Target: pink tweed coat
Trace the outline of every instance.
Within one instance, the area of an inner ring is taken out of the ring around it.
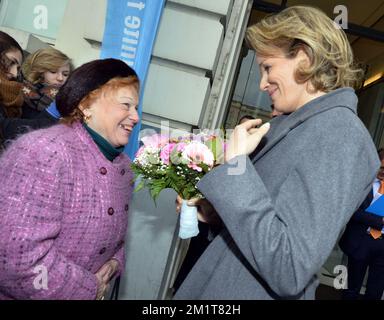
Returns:
[[[27,134],[14,141],[2,155],[0,161],[0,299],[95,299],[97,290],[97,282],[95,274],[102,265],[111,258],[118,259],[120,271],[124,270],[124,246],[130,197],[132,192],[132,175],[129,158],[124,154],[119,155],[113,162],[108,161],[100,151],[90,136],[80,123],[76,123],[71,127],[60,124],[47,129],[38,130]]]

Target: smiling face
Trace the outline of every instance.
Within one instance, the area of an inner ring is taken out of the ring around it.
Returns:
[[[84,116],[89,116],[88,126],[99,134],[110,143],[113,147],[120,147],[125,145],[129,142],[129,137],[135,124],[139,121],[139,116],[137,110],[139,102],[138,89],[133,85],[128,85],[105,92],[102,91],[99,98],[95,101],[87,108],[83,109]]]
[[[69,63],[65,63],[65,64],[60,67],[60,68],[53,72],[49,71],[44,72],[43,75],[43,83],[50,86],[60,87],[64,84],[68,77],[70,72],[70,67]]]
[[[285,113],[289,113],[293,112],[311,100],[323,94],[322,92],[317,92],[313,93],[311,85],[309,81],[302,83],[298,83],[295,79],[295,72],[300,63],[309,64],[309,58],[301,49],[294,58],[287,58],[282,50],[277,50],[273,56],[257,56],[257,63],[259,64],[261,75],[260,90],[268,92],[276,111]]]
[[[5,53],[6,58],[9,60],[10,64],[7,71],[6,75],[9,81],[10,80],[15,80],[17,77],[20,71],[22,60],[22,53],[17,49],[12,49],[14,50],[10,50]]]

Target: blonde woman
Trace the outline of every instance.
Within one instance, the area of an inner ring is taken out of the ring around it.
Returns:
[[[23,90],[25,95],[25,103],[23,107],[23,118],[34,118],[49,105],[54,99],[59,89],[66,81],[72,69],[71,61],[70,58],[60,51],[51,47],[41,49],[27,57],[22,66],[22,72],[25,79],[25,85]]]
[[[197,187],[207,199],[199,202],[202,214],[216,212],[220,217],[224,226],[223,230],[211,243],[182,284],[176,295],[176,299],[314,299],[318,282],[316,275],[332,251],[339,235],[350,218],[369,192],[380,164],[373,142],[368,132],[356,114],[357,100],[354,89],[360,86],[362,71],[354,66],[352,50],[343,30],[336,28],[332,20],[321,11],[311,7],[293,6],[267,18],[248,28],[246,35],[249,44],[255,51],[261,74],[260,89],[269,93],[276,110],[283,114],[260,127],[261,120],[250,120],[236,127],[228,143],[225,159],[226,163],[215,168],[198,183]]]

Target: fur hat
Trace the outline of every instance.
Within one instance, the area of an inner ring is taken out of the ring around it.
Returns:
[[[56,97],[56,101],[57,109],[63,117],[70,115],[74,109],[78,106],[81,100],[91,92],[99,88],[110,80],[116,77],[126,77],[133,76],[138,78],[136,72],[121,60],[109,58],[111,59],[101,59],[92,61],[84,64],[73,71],[65,83],[60,89]]]

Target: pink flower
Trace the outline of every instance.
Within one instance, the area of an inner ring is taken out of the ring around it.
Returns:
[[[145,149],[143,145],[142,147],[140,147],[138,151],[136,153],[135,157],[137,158],[141,156],[145,151]]]
[[[174,148],[176,144],[174,143],[171,143],[167,144],[163,147],[162,148],[160,152],[160,158],[164,164],[169,164],[169,157]]]
[[[187,144],[182,142],[181,142],[177,144],[177,152],[183,152]]]
[[[144,137],[141,139],[144,145],[145,146],[147,147],[160,148],[167,144],[169,141],[169,137],[168,137],[164,135],[157,134],[153,135]]]
[[[202,172],[202,168],[195,163],[194,164],[193,162],[186,165],[190,168],[191,168],[196,171],[201,172]]]
[[[184,159],[188,160],[187,166],[192,169],[201,172],[202,170],[199,164],[203,163],[209,166],[210,167],[212,167],[214,162],[214,157],[211,150],[208,147],[202,143],[196,142],[190,142],[192,143],[186,145],[185,147],[182,155]]]

